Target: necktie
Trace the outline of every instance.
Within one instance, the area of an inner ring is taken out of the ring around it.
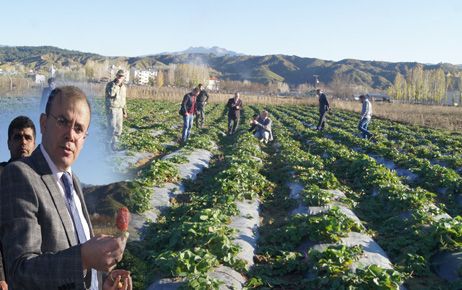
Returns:
[[[67,207],[70,215],[72,219],[79,243],[80,245],[88,240],[85,234],[84,228],[82,223],[74,200],[73,195],[74,188],[73,183],[71,176],[68,172],[64,172],[61,178],[62,182],[63,182],[66,200]],[[92,273],[91,290],[97,290],[98,288],[97,273],[95,269],[91,269]]]
[[[73,195],[73,183],[70,173],[66,172],[62,175],[61,179],[64,185],[64,189],[66,198],[66,202],[68,210],[73,221],[75,230],[76,231],[78,240],[80,244],[86,242],[87,240],[81,220],[74,200]]]

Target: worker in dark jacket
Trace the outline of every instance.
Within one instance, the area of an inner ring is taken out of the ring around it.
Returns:
[[[183,127],[182,138],[181,140],[182,144],[185,144],[189,138],[191,131],[193,123],[194,116],[196,113],[196,99],[199,93],[199,89],[195,87],[192,91],[184,96],[181,105],[181,110],[184,112],[183,117]]]
[[[205,119],[205,107],[208,101],[209,97],[208,93],[205,90],[204,86],[200,83],[197,87],[200,91],[196,101],[196,127],[199,128],[203,128],[204,123]]]
[[[18,116],[9,124],[8,131],[8,138],[7,142],[10,155],[9,161],[0,163],[0,175],[2,172],[4,167],[10,163],[21,158],[30,156],[35,149],[35,145],[36,131],[35,126],[32,120],[25,116]],[[9,288],[6,282],[4,263],[2,256],[2,252],[1,243],[0,244],[0,290],[5,290]]]
[[[228,112],[228,135],[231,135],[235,133],[239,125],[240,117],[240,112],[242,108],[242,100],[240,99],[240,95],[237,91],[234,96],[234,97],[229,99],[227,104]]]
[[[318,95],[319,99],[319,113],[320,115],[318,124],[316,130],[322,131],[324,129],[326,122],[326,117],[327,113],[330,109],[330,106],[325,93],[320,90],[322,89],[316,89],[316,94]]]

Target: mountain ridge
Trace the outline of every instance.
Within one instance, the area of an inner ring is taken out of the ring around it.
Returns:
[[[309,83],[313,83],[314,75],[318,75],[321,82],[329,83],[338,78],[342,78],[354,84],[366,86],[375,89],[384,90],[392,84],[397,73],[405,75],[406,71],[420,65],[427,69],[443,69],[445,73],[455,73],[459,74],[462,70],[462,65],[456,65],[443,63],[437,64],[422,64],[415,62],[398,62],[370,61],[351,59],[344,59],[336,61],[290,55],[277,54],[260,56],[245,55],[241,54],[237,55],[228,54],[218,55],[210,53],[210,49],[201,47],[184,50],[189,52],[166,53],[146,56],[128,57],[111,57],[92,53],[63,49],[51,46],[40,46],[36,47],[22,46],[0,46],[0,68],[14,66],[19,64],[30,70],[41,71],[47,70],[52,64],[58,69],[62,67],[79,69],[91,62],[116,64],[129,67],[133,66],[142,69],[157,67],[164,67],[170,64],[179,64],[183,63],[207,65],[222,79],[241,81],[245,80],[262,83],[275,82],[284,82],[292,86]],[[231,52],[223,48],[221,52]],[[220,48],[214,47],[215,51]]]
[[[171,54],[175,55],[182,54],[213,54],[217,56],[231,55],[232,56],[244,55],[244,54],[225,49],[217,46],[209,47],[202,47],[204,46],[194,47],[192,46],[187,49],[182,51],[172,52],[164,52],[156,54],[155,55],[165,55]]]

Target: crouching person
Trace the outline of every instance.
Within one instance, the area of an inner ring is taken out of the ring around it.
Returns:
[[[268,142],[273,140],[273,137],[271,128],[272,122],[270,118],[267,116],[269,115],[267,111],[266,110],[261,112],[258,118],[253,120],[251,124],[256,126],[256,131],[254,135],[255,137],[259,139],[260,142],[268,143]]]

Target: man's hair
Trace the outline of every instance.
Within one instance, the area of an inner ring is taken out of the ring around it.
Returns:
[[[52,84],[50,83],[55,82],[55,78],[52,77],[48,79],[48,84]]]
[[[50,94],[46,105],[45,112],[48,116],[50,114],[52,105],[54,101],[57,97],[68,98],[72,98],[76,100],[80,100],[85,101],[89,109],[91,116],[91,107],[89,102],[85,94],[82,90],[77,87],[73,86],[61,86],[63,87],[58,87],[52,90]]]
[[[36,131],[35,126],[32,120],[26,116],[19,116],[14,119],[13,119],[9,125],[8,130],[8,140],[12,139],[14,130],[20,130],[28,128],[31,128],[33,132],[34,140],[36,136]]]
[[[197,87],[199,88],[203,86],[202,82],[201,84],[200,82]]]

